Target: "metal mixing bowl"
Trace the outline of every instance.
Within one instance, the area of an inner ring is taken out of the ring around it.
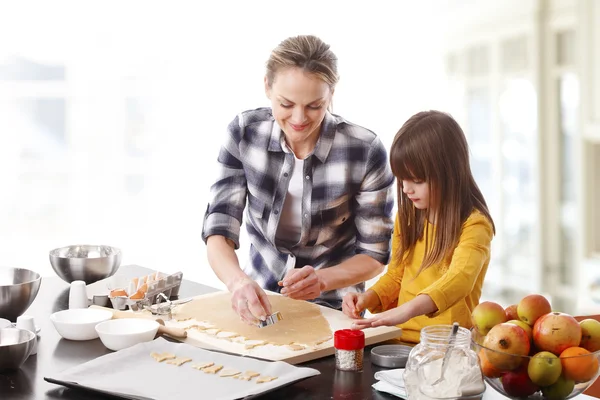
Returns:
[[[14,322],[16,318],[24,313],[37,296],[41,282],[41,275],[29,269],[0,267],[0,318],[5,318]]]
[[[101,245],[73,245],[52,250],[49,254],[50,263],[58,276],[68,283],[78,280],[85,281],[87,285],[111,276],[116,273],[120,265],[121,259],[121,251],[117,248]]]
[[[27,330],[12,328],[0,329],[0,371],[19,369],[21,366],[27,359],[33,349],[36,337],[34,333]]]

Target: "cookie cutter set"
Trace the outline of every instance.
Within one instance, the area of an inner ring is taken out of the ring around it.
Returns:
[[[115,310],[124,310],[129,307],[132,311],[148,310],[157,315],[169,316],[173,306],[183,303],[185,301],[170,301],[171,298],[178,296],[183,276],[183,272],[177,272],[170,275],[160,274],[158,279],[149,283],[144,298],[140,299],[131,299],[125,296],[109,297],[111,304]]]

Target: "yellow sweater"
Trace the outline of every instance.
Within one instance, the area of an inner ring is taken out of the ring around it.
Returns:
[[[470,313],[479,302],[484,279],[490,260],[490,251],[493,229],[489,220],[478,211],[474,211],[468,218],[463,225],[458,245],[452,253],[442,263],[434,265],[424,270],[413,280],[424,258],[425,241],[423,237],[418,241],[410,258],[401,263],[397,261],[396,253],[400,246],[400,231],[398,215],[396,218],[392,243],[392,257],[386,273],[370,288],[378,295],[382,306],[369,310],[374,313],[384,311],[411,300],[421,293],[429,295],[439,310],[431,315],[424,315],[413,318],[403,324],[398,325],[402,330],[401,341],[419,343],[420,331],[425,326],[442,324],[449,325],[456,321],[463,327],[471,328]],[[428,228],[430,245],[433,239],[434,226],[430,224]]]

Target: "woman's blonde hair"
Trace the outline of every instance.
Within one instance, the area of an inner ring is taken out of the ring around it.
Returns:
[[[288,38],[283,41],[272,51],[266,66],[266,76],[269,87],[273,84],[276,74],[280,69],[287,68],[300,68],[308,73],[313,74],[326,83],[333,90],[339,79],[337,68],[337,58],[328,45],[316,36],[308,35],[301,35]]]
[[[484,198],[473,177],[469,162],[469,152],[466,137],[458,124],[450,115],[437,111],[428,111],[418,113],[407,120],[394,138],[390,153],[391,170],[397,179],[397,189],[398,209],[401,232],[401,247],[397,253],[398,261],[404,261],[421,237],[425,235],[425,252],[423,261],[417,275],[425,269],[444,260],[457,246],[460,236],[463,224],[474,209],[478,210],[490,221],[495,234],[495,227]],[[417,210],[402,189],[402,180],[414,180],[423,181],[428,184],[430,210]],[[432,245],[428,241],[428,232],[427,217],[432,210],[436,215],[436,227]]]

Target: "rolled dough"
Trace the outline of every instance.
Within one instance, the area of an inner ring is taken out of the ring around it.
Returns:
[[[214,295],[197,298],[180,306],[174,313],[173,318],[177,320],[185,320],[194,319],[199,322],[205,322],[222,331],[235,333],[243,337],[247,340],[258,340],[267,342],[271,344],[285,346],[295,343],[310,346],[315,346],[328,340],[332,337],[332,332],[328,322],[322,314],[318,305],[302,300],[296,300],[277,295],[268,295],[273,312],[279,311],[282,315],[283,319],[274,324],[261,328],[244,323],[231,307],[231,293],[225,292]]]

